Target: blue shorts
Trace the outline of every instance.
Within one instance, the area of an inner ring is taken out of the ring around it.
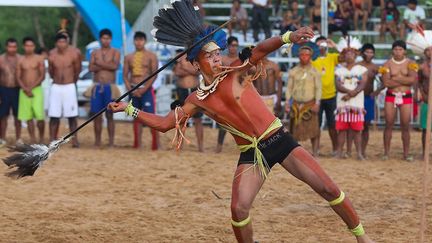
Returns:
[[[364,98],[364,107],[366,111],[365,118],[364,116],[365,122],[369,122],[373,120],[374,120],[375,116],[375,98],[367,95],[365,95]]]
[[[141,97],[135,97],[131,95],[130,97],[132,101],[132,105],[137,108],[145,112],[150,113],[155,113],[155,96],[153,88],[149,88]]]
[[[10,110],[12,109],[13,115],[16,117],[18,114],[19,93],[19,87],[16,87],[12,88],[0,86],[0,118],[6,117],[10,114]]]
[[[112,101],[113,101],[111,91],[111,85],[109,84],[96,84],[92,93],[91,102],[90,112],[92,113],[96,113],[103,109],[107,107],[108,104]]]

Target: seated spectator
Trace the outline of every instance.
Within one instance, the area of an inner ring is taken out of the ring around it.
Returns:
[[[349,0],[342,0],[342,1],[338,3],[337,9],[334,16],[333,21],[329,23],[328,29],[329,35],[336,31],[341,31],[343,36],[347,36],[348,35],[349,25],[349,19],[353,17],[354,15],[354,9],[351,1]]]
[[[232,28],[234,27],[235,29],[236,25],[238,25],[242,31],[244,37],[244,41],[247,41],[246,33],[247,31],[248,20],[248,16],[247,12],[241,5],[240,0],[233,0],[232,3],[232,7],[230,11],[230,16],[232,17],[236,17],[235,21],[229,23],[228,28],[230,37],[231,35],[232,37]]]
[[[365,31],[366,29],[366,25],[368,17],[369,16],[371,15],[372,11],[372,1],[370,0],[352,0],[352,2],[354,9],[354,29],[358,31],[358,20],[360,16],[362,19],[362,30]]]
[[[400,30],[400,35],[401,39],[405,39],[407,31],[410,32],[418,26],[424,28],[424,21],[426,17],[425,11],[422,7],[417,5],[417,0],[409,0],[408,3],[407,7],[404,12]]]
[[[302,26],[302,21],[304,13],[299,10],[298,6],[298,2],[295,0],[291,2],[291,10],[286,11],[283,17],[283,21],[282,21],[280,29],[281,29],[281,33],[285,33],[287,31],[295,31],[300,28],[301,24]]]
[[[310,12],[310,19],[311,23],[310,25],[313,30],[318,30],[318,32],[321,32],[321,0],[313,0],[315,1],[314,6],[313,6],[311,11]]]
[[[380,37],[380,41],[384,41],[385,38],[384,35],[387,31],[389,31],[394,41],[396,40],[398,21],[399,23],[399,16],[400,14],[393,0],[388,0],[385,5],[385,7],[381,13],[381,20]]]

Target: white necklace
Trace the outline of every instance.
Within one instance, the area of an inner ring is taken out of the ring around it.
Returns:
[[[405,62],[406,60],[405,56],[404,59],[400,61],[396,61],[392,56],[392,61],[396,64],[401,64]]]
[[[207,86],[205,84],[204,79],[201,79],[198,87],[196,95],[199,101],[200,100],[204,100],[207,96],[215,91],[218,85],[228,74],[229,73],[225,73],[222,75],[220,75],[216,77],[212,83]]]

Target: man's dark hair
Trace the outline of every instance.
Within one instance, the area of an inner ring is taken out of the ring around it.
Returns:
[[[8,38],[5,42],[6,47],[9,43],[17,43],[17,40],[14,38]]]
[[[35,44],[35,40],[31,37],[27,36],[28,37],[24,37],[22,43],[24,44],[28,41],[34,42],[32,43]]]
[[[396,40],[392,45],[392,50],[396,47],[401,47],[406,50],[406,45],[405,41],[401,40]]]
[[[229,45],[233,42],[235,42],[233,41],[240,42],[237,40],[239,39],[233,36],[230,36],[229,38],[228,36],[227,43]]]
[[[136,31],[133,38],[135,39],[133,40],[138,39],[144,38],[142,39],[147,40],[146,34],[145,33],[141,31],[137,31],[137,33]]]
[[[417,5],[418,4],[417,0],[408,0],[408,4],[412,4]]]
[[[55,41],[57,42],[59,40],[63,39],[67,41],[67,36],[63,33],[57,33],[55,37]]]
[[[35,51],[37,52],[35,53],[40,55],[44,52],[48,53],[50,51],[46,48],[43,47],[39,48]]]
[[[325,40],[326,42],[327,38],[323,36],[319,36],[315,41],[315,43],[318,43],[318,41],[323,40]]]
[[[183,52],[185,50],[183,49],[179,48],[181,49],[176,49],[175,51],[177,54]]]
[[[109,35],[107,36],[112,37],[112,33],[111,30],[110,30],[106,28],[104,29],[102,29],[99,33],[99,38],[100,38],[105,35]]]
[[[361,48],[360,50],[363,54],[363,52],[369,49],[373,51],[374,53],[375,51],[375,46],[374,48],[373,44],[369,43],[365,43]]]

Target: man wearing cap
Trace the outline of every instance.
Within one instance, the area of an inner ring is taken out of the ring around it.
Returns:
[[[332,148],[332,155],[336,155],[337,145],[337,133],[335,127],[335,119],[334,112],[336,109],[336,94],[335,77],[334,73],[336,65],[339,63],[339,53],[329,53],[327,48],[335,48],[336,44],[330,39],[320,36],[315,41],[318,46],[320,50],[320,55],[316,60],[312,61],[312,65],[320,74],[322,83],[321,88],[322,92],[320,104],[320,109],[318,114],[319,122],[319,126],[322,126],[323,117],[323,113],[325,113],[326,121],[327,126],[329,135],[331,140]]]
[[[318,156],[318,141],[319,135],[318,114],[320,105],[321,93],[321,80],[320,75],[316,69],[311,64],[311,58],[313,50],[307,45],[300,47],[299,54],[300,64],[289,71],[289,77],[286,92],[286,104],[285,109],[287,113],[290,113],[290,132],[296,140],[301,141],[309,139],[311,140],[312,148],[312,153],[314,156]],[[289,101],[292,98],[291,106]]]

